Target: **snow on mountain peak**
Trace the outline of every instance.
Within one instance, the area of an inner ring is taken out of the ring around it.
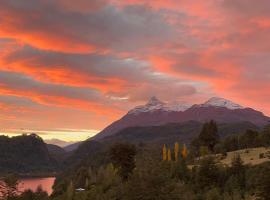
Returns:
[[[165,103],[161,101],[154,96],[155,97],[151,97],[149,101],[144,105],[140,106],[138,106],[128,112],[128,114],[137,114],[143,112],[150,112],[158,110],[169,111],[184,111],[191,107],[192,106],[186,103],[179,103],[175,102],[171,103]]]
[[[172,112],[176,112],[185,111],[192,107],[192,105],[188,103],[184,102],[167,102],[165,103],[161,101],[154,96],[155,97],[151,97],[149,101],[144,105],[138,106],[128,112],[128,114],[136,114],[146,112],[151,112],[159,110],[163,111]],[[200,104],[195,106],[204,107],[223,107],[232,110],[239,109],[243,109],[244,107],[229,100],[223,98],[217,97],[213,97],[209,99],[209,100],[202,104]]]
[[[242,107],[242,106],[231,101],[223,98],[217,97],[213,97],[211,98],[203,104],[200,105],[203,107],[207,107],[211,106],[218,107],[223,107],[227,108],[231,110],[239,109],[243,109],[245,107]]]

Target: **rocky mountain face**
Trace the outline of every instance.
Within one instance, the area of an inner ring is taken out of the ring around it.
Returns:
[[[144,105],[138,106],[131,110],[124,116],[107,127],[94,137],[91,139],[98,140],[113,135],[121,130],[125,128],[132,127],[157,126],[162,125],[170,123],[179,123],[191,121],[204,122],[208,121],[212,119],[220,123],[228,123],[249,122],[257,126],[261,127],[266,125],[270,123],[270,118],[266,116],[261,112],[255,110],[251,108],[247,108],[240,105],[224,98],[214,97],[205,102],[206,103],[192,105],[190,104],[181,102],[181,103],[173,102],[175,103],[165,103],[159,100],[155,97],[153,97]]]

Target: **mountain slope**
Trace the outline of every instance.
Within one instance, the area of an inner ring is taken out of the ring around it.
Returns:
[[[71,152],[77,149],[83,142],[79,142],[72,144],[64,147],[64,150],[67,152]]]
[[[203,125],[204,124],[199,122],[193,121],[178,123],[172,123],[164,125],[157,126],[137,127],[131,127],[123,129],[115,134],[111,136],[106,137],[100,140],[102,142],[106,142],[110,143],[117,142],[146,143],[159,144],[173,144],[177,141],[183,143],[189,144],[200,132]],[[230,135],[240,134],[244,133],[247,129],[258,130],[260,129],[253,124],[249,122],[241,122],[237,123],[229,123],[231,124],[223,123],[218,123],[218,133],[222,138],[226,137]]]
[[[232,101],[217,97],[212,98],[204,103],[191,106],[185,103],[182,103],[178,105],[170,106],[172,104],[167,104],[161,101],[154,97],[152,97],[149,102],[142,106],[139,106],[131,110],[124,116],[107,127],[98,134],[91,139],[95,140],[99,140],[112,135],[127,127],[144,126],[155,126],[162,125],[170,123],[178,123],[190,121],[204,122],[213,119],[220,123],[228,123],[249,122],[254,124],[258,126],[263,126],[267,125],[270,121],[269,117],[265,116],[260,112],[250,108],[243,107],[238,104],[232,102]]]
[[[62,140],[56,139],[47,139],[49,140],[44,140],[45,143],[48,144],[56,145],[63,148],[64,147],[71,145],[77,142],[67,142]]]

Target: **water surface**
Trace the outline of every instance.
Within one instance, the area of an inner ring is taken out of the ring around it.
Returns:
[[[19,191],[23,191],[29,189],[35,192],[39,185],[40,186],[41,186],[43,190],[47,192],[50,195],[52,192],[52,187],[54,183],[55,179],[55,177],[50,177],[46,178],[27,178],[19,179]]]

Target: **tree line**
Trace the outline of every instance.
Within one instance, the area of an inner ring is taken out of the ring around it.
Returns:
[[[248,148],[262,146],[268,146],[270,132],[267,126],[261,133],[249,130],[242,135],[237,136],[233,136],[223,139],[219,138],[217,127],[214,121],[205,123],[198,137],[194,139],[190,145],[181,144],[176,141],[173,147],[165,144],[161,146],[153,145],[135,145],[128,143],[117,143],[111,146],[106,153],[101,155],[109,157],[108,162],[100,165],[84,165],[79,167],[75,170],[69,171],[68,176],[63,176],[58,179],[54,187],[54,191],[51,197],[46,196],[41,190],[31,193],[28,191],[18,196],[6,197],[6,199],[18,199],[67,200],[169,200],[239,200],[244,199],[251,200],[255,199],[260,200],[269,200],[270,176],[270,163],[268,162],[256,166],[244,165],[240,155],[236,154],[232,159],[230,165],[224,165],[217,160],[214,155],[217,153],[235,150],[242,148]],[[193,160],[200,158],[195,165]]]

